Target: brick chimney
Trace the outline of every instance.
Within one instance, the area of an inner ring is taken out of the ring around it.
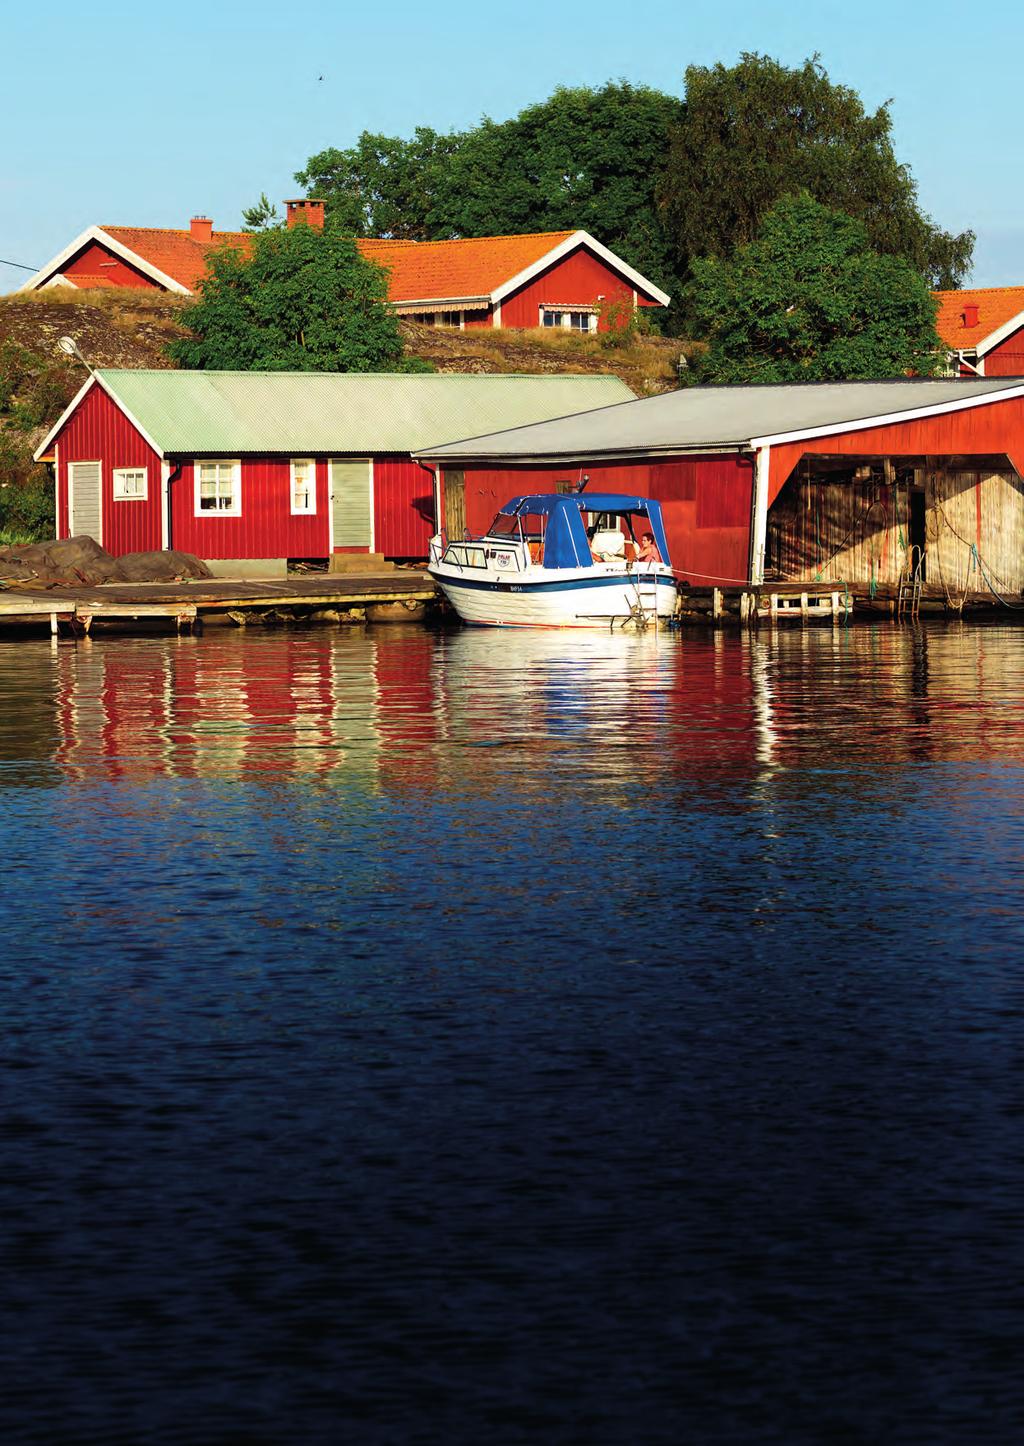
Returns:
[[[190,234],[192,238],[200,242],[208,243],[212,242],[213,223],[211,219],[204,217],[198,216],[192,218],[190,222]]]
[[[979,304],[965,303],[963,311],[963,321],[965,329],[970,329],[978,326],[979,322]]]
[[[325,203],[323,199],[305,198],[285,200],[287,220],[287,226],[290,228],[297,224],[307,224],[318,230],[323,230],[325,219]]]

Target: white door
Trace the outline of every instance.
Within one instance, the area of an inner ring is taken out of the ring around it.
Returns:
[[[331,515],[331,548],[365,548],[372,551],[373,546],[372,459],[332,461],[330,467]]]
[[[69,536],[89,536],[102,545],[101,463],[96,461],[70,463],[68,468],[69,504]]]

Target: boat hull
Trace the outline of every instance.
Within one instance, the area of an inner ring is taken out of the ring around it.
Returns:
[[[653,621],[655,616],[663,622],[674,614],[677,592],[671,573],[586,575],[543,581],[503,581],[452,575],[447,569],[429,568],[429,572],[462,620],[475,625],[565,628],[601,628]]]

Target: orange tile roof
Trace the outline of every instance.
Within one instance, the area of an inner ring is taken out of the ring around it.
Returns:
[[[197,282],[206,274],[206,254],[210,249],[226,244],[243,247],[249,247],[252,238],[244,232],[212,232],[212,240],[207,242],[196,239],[189,230],[111,226],[102,226],[106,233],[136,254],[190,290],[195,290]]]
[[[1024,286],[943,291],[933,292],[939,303],[936,326],[939,337],[945,345],[955,350],[969,350],[975,347],[1013,318],[1024,312]],[[977,326],[966,327],[964,323],[964,305],[978,306]]]
[[[397,303],[419,300],[478,297],[488,295],[523,270],[539,261],[574,233],[570,231],[425,242],[362,239],[357,242],[362,253],[390,270],[390,301]]]
[[[521,271],[540,260],[572,234],[571,230],[559,232],[426,242],[365,238],[356,241],[362,253],[390,271],[389,297],[394,302],[486,296]],[[249,247],[252,236],[243,232],[214,231],[210,243],[194,238],[189,230],[103,226],[104,232],[182,285],[194,290],[206,271],[206,253],[213,247],[226,244]]]

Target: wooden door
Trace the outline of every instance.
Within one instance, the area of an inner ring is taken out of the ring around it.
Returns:
[[[448,540],[463,540],[466,530],[465,481],[464,472],[445,470],[443,474],[444,482],[444,528]]]
[[[85,461],[68,464],[68,511],[70,536],[88,536],[102,545],[101,463],[97,461]]]

